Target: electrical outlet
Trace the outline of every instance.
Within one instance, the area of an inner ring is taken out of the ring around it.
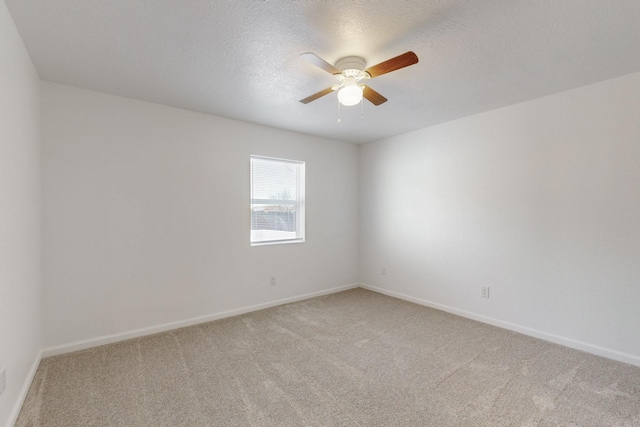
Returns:
[[[272,276],[271,278],[270,276],[270,286],[275,286],[276,284],[276,278]]]
[[[387,272],[385,267],[382,267],[381,270],[381,275],[385,276]]]
[[[490,287],[482,287],[481,290],[481,296],[485,298],[489,298],[490,296]]]
[[[6,370],[4,367],[1,371],[0,369],[0,395],[5,391],[6,387]]]

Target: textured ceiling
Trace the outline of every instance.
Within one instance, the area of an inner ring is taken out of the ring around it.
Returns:
[[[5,0],[42,79],[187,109],[350,142],[366,142],[634,72],[640,71],[640,0],[397,0],[393,1],[243,0]],[[335,83],[334,77],[299,58],[299,54],[310,50],[331,63],[344,56],[359,55],[372,65],[412,49],[421,60],[418,64],[371,80],[368,84],[390,100],[377,108],[365,101],[363,121],[361,107],[342,107],[340,124],[335,93],[304,106],[297,101]]]

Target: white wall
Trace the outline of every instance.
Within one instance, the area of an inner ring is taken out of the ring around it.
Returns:
[[[0,425],[11,424],[14,419],[40,354],[40,163],[40,82],[34,67],[3,1],[0,4],[0,369],[6,368],[7,389],[0,397]]]
[[[631,75],[428,128],[362,146],[360,182],[361,187],[360,275],[365,284],[431,305],[640,365],[640,72]],[[480,287],[491,286],[491,298],[480,298]],[[380,267],[386,267],[387,275],[382,277]]]
[[[356,283],[357,267],[358,146],[46,82],[43,82],[43,166],[44,190],[43,331],[45,349],[265,303]],[[249,243],[249,156],[253,154],[306,161],[306,243],[253,247]],[[276,276],[277,286],[269,287],[269,276]]]

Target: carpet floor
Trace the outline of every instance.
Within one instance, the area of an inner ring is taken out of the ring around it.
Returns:
[[[431,426],[439,427],[522,426],[640,426],[640,368],[620,363],[361,289],[355,289],[243,315],[42,360],[16,425],[20,427],[125,426]]]

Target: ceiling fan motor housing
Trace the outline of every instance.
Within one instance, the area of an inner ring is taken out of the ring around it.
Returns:
[[[336,63],[336,68],[343,72],[347,70],[353,70],[364,71],[366,67],[366,63],[364,59],[356,56],[349,56],[339,59]]]
[[[365,71],[366,63],[363,58],[355,56],[348,56],[338,60],[336,64],[336,68],[341,71],[341,74],[335,74],[340,83],[332,87],[333,90],[338,90],[346,86],[357,85],[361,80],[370,78],[370,75]]]

